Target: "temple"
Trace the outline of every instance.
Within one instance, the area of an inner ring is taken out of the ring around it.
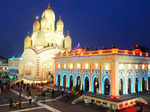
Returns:
[[[69,34],[64,35],[64,24],[60,16],[56,22],[55,18],[55,14],[49,4],[48,8],[43,11],[40,21],[38,16],[33,24],[33,30],[32,35],[27,35],[24,41],[24,50],[21,56],[15,65],[15,67],[19,72],[18,77],[26,83],[45,83],[49,82],[59,89],[62,88],[79,91],[81,90],[85,93],[84,100],[86,102],[90,100],[95,102],[96,104],[117,109],[121,109],[136,104],[137,97],[132,99],[131,97],[122,100],[120,98],[143,92],[150,91],[150,60],[149,53],[137,44],[131,50],[125,49],[120,49],[115,47],[108,49],[88,50],[80,47],[80,43],[76,48],[72,50],[72,40]],[[117,100],[110,99],[111,96],[119,99]],[[17,60],[12,59],[14,60],[10,60],[10,63]],[[13,64],[11,64],[11,68],[15,68]],[[104,97],[99,98],[103,95]]]
[[[55,14],[53,10],[51,8],[49,4],[48,7],[42,14],[41,19],[40,21],[38,16],[36,19],[33,25],[33,31],[31,36],[28,34],[25,39],[24,42],[24,50],[21,57],[22,59],[19,64],[19,73],[20,77],[22,74],[23,80],[27,83],[47,82],[49,81],[53,82],[55,70],[55,64],[54,59],[56,54],[67,51],[69,51],[73,48],[71,48],[72,41],[70,36],[68,32],[66,36],[64,34],[64,24],[60,16],[57,22],[56,22],[55,18]],[[55,28],[55,21],[56,23],[56,29]]]

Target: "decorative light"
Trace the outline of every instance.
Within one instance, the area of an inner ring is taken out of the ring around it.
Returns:
[[[148,69],[150,69],[150,64],[148,64]]]
[[[145,69],[145,65],[143,63],[142,65],[142,69]]]
[[[64,64],[64,69],[66,69],[66,64]]]
[[[138,64],[137,65],[136,63],[135,68],[138,69]]]
[[[70,69],[73,69],[73,64],[70,64]]]
[[[106,64],[105,67],[106,70],[110,70],[110,65],[108,64]]]
[[[128,69],[131,69],[131,64],[128,64]]]
[[[80,69],[81,65],[79,64],[77,64],[77,68]]]
[[[95,66],[97,70],[98,67],[98,64],[96,62]]]
[[[58,68],[60,69],[60,64],[58,64]]]
[[[123,67],[123,64],[120,64],[119,67],[121,69],[123,69],[124,65]]]
[[[85,69],[88,69],[88,64],[85,64]]]

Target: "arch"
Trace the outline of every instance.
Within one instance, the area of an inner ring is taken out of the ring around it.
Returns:
[[[110,84],[110,88],[111,88],[111,80],[109,76],[107,75],[105,75],[102,80],[102,94],[104,94],[105,90],[105,86],[104,88],[105,84],[105,80],[108,79]],[[112,95],[110,93],[112,92],[110,92],[109,95]],[[110,90],[111,90],[112,89],[110,89]]]
[[[77,78],[80,77],[81,79],[81,75],[80,74],[76,74],[75,79],[75,88],[77,85]]]
[[[65,73],[63,74],[61,80],[62,78],[61,85],[63,88],[64,84],[64,76],[67,80],[67,78]],[[65,86],[66,88],[66,85]]]
[[[119,86],[122,86],[122,92],[124,96],[126,93],[126,88],[125,79],[121,74],[119,81],[119,85],[120,83],[123,84]]]
[[[71,80],[70,82],[72,76],[72,82],[73,80],[73,74],[69,74],[68,77],[68,88],[70,88],[71,83],[70,85]],[[73,86],[73,81],[72,83],[72,88]]]
[[[133,92],[133,87],[134,89],[133,85],[134,86],[133,80],[133,76],[130,76],[129,74],[128,79],[128,94],[131,93],[132,95]]]
[[[60,84],[61,81],[60,74],[57,74],[56,79],[56,86],[60,86],[61,82]]]
[[[85,80],[87,77],[89,81],[90,78],[88,74],[85,74],[83,77],[82,83],[83,81],[83,91],[85,91],[85,85],[86,87],[85,83]]]
[[[95,89],[94,84],[95,84],[95,79],[97,78],[98,79],[98,82],[99,82],[99,77],[98,74],[95,74],[92,76],[92,82],[91,82],[91,85],[92,85],[92,92],[94,93],[94,89]],[[98,83],[98,86],[99,86],[99,83]],[[99,87],[98,88],[99,88]]]

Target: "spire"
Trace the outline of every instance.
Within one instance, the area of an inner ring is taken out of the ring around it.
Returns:
[[[51,9],[50,2],[48,5],[48,9]]]
[[[59,16],[59,20],[61,20],[61,16]]]
[[[67,31],[67,36],[70,36],[69,31]]]

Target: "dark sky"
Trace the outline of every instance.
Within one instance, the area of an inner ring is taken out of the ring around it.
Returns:
[[[24,39],[27,33],[28,32],[32,33],[32,26],[36,16],[41,16],[44,9],[46,9],[49,2],[51,3],[51,6],[55,12],[56,16],[56,21],[61,15],[65,25],[65,34],[68,29],[73,41],[73,46],[80,42],[82,48],[87,46],[91,48],[103,48],[104,45],[110,48],[114,42],[118,48],[131,48],[136,42],[150,48],[150,0],[50,0],[0,0],[0,46],[1,56],[10,57],[22,54],[24,43]]]

